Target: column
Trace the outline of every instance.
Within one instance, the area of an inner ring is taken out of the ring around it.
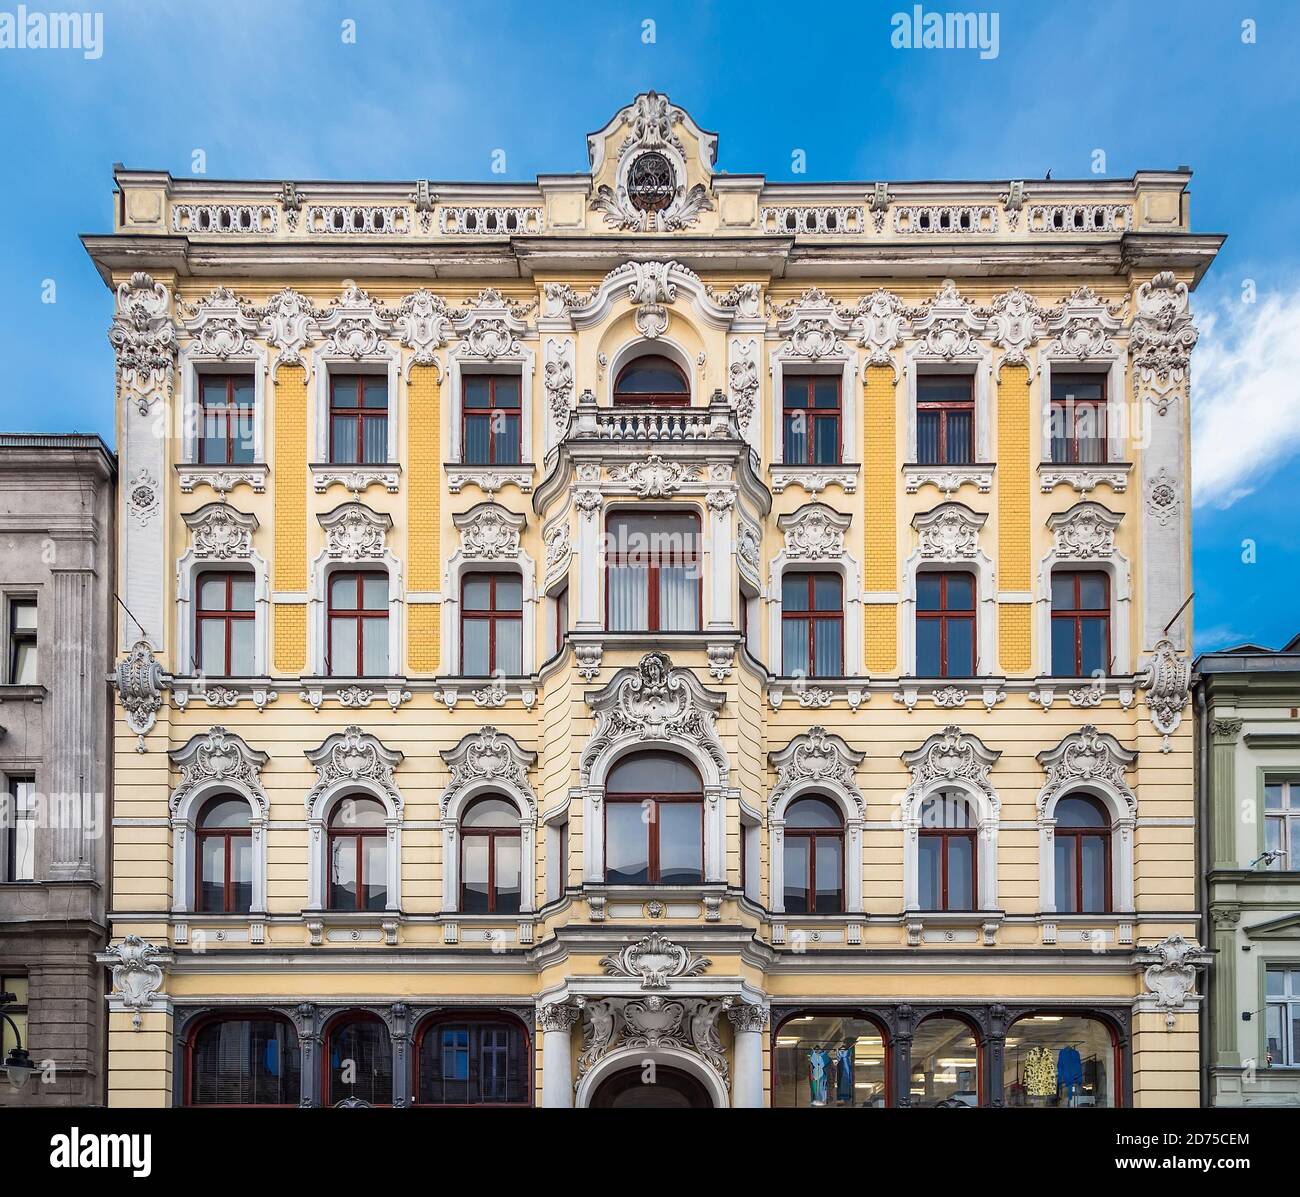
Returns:
[[[727,1009],[727,1016],[734,1028],[734,1063],[732,1089],[732,1103],[735,1108],[762,1108],[766,1105],[762,1059],[762,1033],[768,1019],[768,1010],[763,1005],[746,1003]]]
[[[1212,1065],[1218,1067],[1239,1067],[1241,1063],[1238,1035],[1241,1026],[1238,1009],[1236,959],[1238,954],[1237,929],[1242,913],[1237,906],[1215,906],[1209,911],[1215,954],[1214,965],[1210,972],[1212,987]],[[1254,1023],[1244,1025],[1253,1031]],[[1254,1016],[1262,1019],[1263,1013]]]
[[[1010,1018],[1008,1008],[1000,1004],[990,1007],[988,1014],[986,1048],[987,1077],[986,1082],[986,1101],[988,1106],[1000,1109],[1003,1105],[1006,1032]]]
[[[88,569],[57,569],[52,570],[53,621],[51,630],[53,673],[49,680],[52,697],[52,738],[47,796],[52,814],[51,876],[58,879],[93,879],[94,870],[93,852],[86,839],[88,821],[101,825],[103,813],[87,809],[91,802],[105,803],[106,796],[89,793],[91,781],[92,697],[103,681],[94,676],[94,628],[93,572]]]
[[[563,1002],[554,1002],[538,1007],[537,1023],[542,1035],[542,1108],[568,1108],[573,1106],[574,1094],[570,1033],[580,1014],[579,1008]]]
[[[322,1045],[319,1011],[313,1003],[301,1003],[292,1014],[298,1031],[300,1050],[300,1105],[304,1107],[314,1107],[321,1105],[321,1089],[322,1083],[320,1062]]]
[[[391,1007],[388,1022],[390,1032],[392,1055],[392,1108],[406,1108],[412,1104],[413,1096],[410,1091],[411,1071],[408,1055],[411,1040],[409,1025],[409,1008],[403,1003],[396,1003]]]
[[[895,1018],[890,1039],[890,1048],[893,1054],[892,1075],[894,1090],[893,1101],[895,1108],[908,1108],[911,1104],[911,1052],[914,1024],[912,1006],[902,1005],[895,1010]]]
[[[1212,842],[1210,855],[1215,869],[1237,869],[1238,852],[1236,840],[1235,747],[1244,722],[1237,718],[1212,718],[1209,723],[1212,808]]]

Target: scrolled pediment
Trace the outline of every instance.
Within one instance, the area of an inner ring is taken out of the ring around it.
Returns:
[[[444,814],[451,803],[470,786],[482,780],[510,790],[514,795],[526,801],[530,810],[536,810],[536,796],[527,778],[527,771],[536,761],[537,753],[522,749],[512,737],[492,726],[485,726],[479,732],[466,735],[454,748],[439,753],[452,773],[442,799]]]
[[[785,538],[784,550],[788,559],[804,561],[838,560],[844,556],[845,536],[851,522],[851,516],[820,502],[813,502],[804,505],[795,511],[778,517],[777,523]]]
[[[453,523],[461,533],[461,553],[466,559],[483,560],[515,560],[521,551],[521,534],[526,524],[526,517],[491,501],[477,503],[467,512],[453,514]]]
[[[360,501],[349,501],[318,517],[319,524],[326,533],[326,555],[331,559],[350,561],[383,558],[387,551],[386,536],[392,525],[392,516],[376,512]]]
[[[1066,511],[1055,513],[1048,518],[1048,525],[1054,536],[1054,552],[1059,559],[1111,559],[1116,553],[1116,532],[1122,520],[1122,514],[1113,512],[1093,501],[1080,501]]]
[[[1100,783],[1125,802],[1131,815],[1136,815],[1136,798],[1125,779],[1125,770],[1137,760],[1137,753],[1124,748],[1114,736],[1100,731],[1093,725],[1086,725],[1078,731],[1065,736],[1054,748],[1040,752],[1035,758],[1046,772],[1048,780],[1038,796],[1038,810],[1040,818],[1045,816],[1047,806],[1054,798],[1078,784]]]
[[[990,778],[991,769],[1002,754],[985,746],[978,736],[964,731],[956,725],[949,725],[932,735],[917,749],[903,752],[900,758],[912,773],[912,782],[909,788],[909,795],[919,795],[935,783],[964,782],[974,787],[988,797],[996,808],[999,800]]]
[[[169,805],[175,815],[185,801],[197,788],[210,782],[230,787],[258,802],[262,819],[268,816],[269,803],[262,784],[260,771],[269,759],[268,753],[251,748],[241,737],[218,725],[192,737],[184,746],[168,754],[173,765],[181,771],[180,781],[170,796]]]
[[[226,503],[214,500],[193,512],[182,514],[182,519],[190,530],[192,551],[196,557],[211,560],[246,560],[253,555],[253,537],[259,526],[256,515],[239,511]]]
[[[980,555],[979,535],[988,518],[986,513],[979,513],[959,502],[946,502],[925,513],[919,513],[911,521],[918,534],[918,551],[923,559],[947,562],[968,561]]]
[[[774,810],[779,802],[796,787],[807,784],[832,786],[855,804],[860,818],[865,815],[865,802],[855,780],[855,769],[863,761],[865,754],[851,749],[843,739],[820,726],[813,726],[807,732],[793,738],[785,748],[769,755],[770,764],[777,770],[777,781],[769,798],[769,808]]]
[[[394,770],[404,758],[400,750],[386,748],[374,735],[364,732],[358,725],[351,725],[340,732],[332,734],[315,750],[306,750],[304,754],[317,771],[318,779],[306,796],[305,804],[309,814],[313,812],[319,799],[339,784],[366,782],[390,798],[399,816],[404,802],[395,780]]]

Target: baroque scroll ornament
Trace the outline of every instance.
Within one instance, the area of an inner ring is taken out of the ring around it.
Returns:
[[[382,558],[386,552],[386,534],[392,523],[390,516],[374,512],[362,503],[354,501],[342,504],[330,512],[319,517],[319,522],[326,533],[326,554],[332,559],[351,561]]]
[[[1149,948],[1140,949],[1138,955],[1140,961],[1149,961],[1144,971],[1144,980],[1153,1005],[1165,1013],[1167,1027],[1173,1028],[1178,1012],[1187,1008],[1188,998],[1195,995],[1197,970],[1208,962],[1209,956],[1201,947],[1179,935],[1171,935]]]
[[[664,1048],[683,1050],[700,1056],[718,1076],[724,1086],[729,1084],[727,1059],[718,1031],[720,1015],[731,1012],[732,997],[715,998],[691,997],[672,999],[656,993],[642,998],[606,998],[597,1000],[581,997],[574,1003],[584,1017],[584,1039],[578,1059],[577,1074],[579,1081],[601,1060],[615,1051],[630,1050],[652,1051]]]
[[[259,329],[259,312],[253,306],[242,300],[229,288],[219,287],[193,305],[181,305],[188,318],[184,324],[193,340],[191,350],[196,349],[203,355],[223,360],[252,357],[257,351],[253,340]]]
[[[148,641],[142,639],[136,642],[125,656],[117,664],[114,680],[129,728],[138,738],[137,751],[143,753],[145,749],[144,737],[152,731],[162,704],[163,672]]]
[[[97,959],[111,968],[112,974],[113,996],[127,1009],[133,1011],[133,1026],[138,1031],[142,1025],[142,1013],[151,1008],[155,999],[160,996],[163,984],[163,966],[171,963],[173,958],[170,952],[146,941],[134,934],[129,934],[118,944],[109,946]]]
[[[1093,725],[1086,725],[1078,731],[1065,736],[1055,748],[1038,753],[1036,758],[1047,774],[1047,781],[1038,798],[1039,816],[1043,816],[1050,801],[1057,795],[1080,783],[1103,783],[1126,803],[1130,812],[1135,814],[1137,802],[1125,779],[1125,769],[1135,762],[1137,754],[1124,748],[1113,735],[1101,732]]]
[[[260,771],[270,757],[264,752],[250,748],[241,737],[228,731],[224,726],[215,725],[206,732],[193,737],[182,747],[169,754],[172,763],[181,770],[181,780],[171,795],[170,804],[173,813],[179,810],[185,799],[199,786],[211,782],[237,787],[257,801],[264,818],[270,806],[263,788]]]
[[[1170,640],[1162,639],[1156,645],[1142,686],[1147,692],[1147,704],[1153,726],[1163,736],[1162,752],[1170,752],[1170,737],[1181,723],[1182,713],[1190,698],[1191,663],[1180,654]]]
[[[1190,313],[1187,284],[1177,281],[1172,271],[1163,271],[1138,287],[1136,296],[1137,304],[1130,340],[1135,370],[1140,382],[1152,389],[1159,413],[1164,415],[1174,391],[1183,388],[1187,381],[1191,352],[1199,338]]]
[[[452,773],[443,797],[444,811],[447,803],[475,782],[485,781],[510,788],[535,811],[536,796],[527,778],[527,770],[536,760],[536,753],[522,749],[512,737],[493,726],[484,726],[479,732],[466,735],[456,747],[440,754]]]
[[[863,753],[852,750],[842,738],[829,732],[822,726],[816,725],[792,739],[784,749],[770,755],[770,761],[777,772],[777,780],[768,801],[772,810],[794,787],[807,783],[834,786],[854,802],[860,815],[865,812],[865,803],[855,779],[855,769],[864,759]]]
[[[912,796],[918,796],[935,783],[962,781],[974,786],[988,797],[996,809],[1000,801],[990,778],[991,769],[1002,754],[999,750],[990,749],[974,734],[965,732],[957,725],[949,725],[927,739],[919,748],[902,753],[903,763],[911,770],[913,779],[907,791]]]
[[[317,769],[318,779],[306,796],[305,804],[309,813],[313,810],[317,799],[331,787],[340,782],[368,781],[385,793],[400,813],[403,800],[395,781],[394,768],[402,762],[403,755],[399,750],[388,749],[375,737],[356,725],[350,725],[341,732],[330,735],[319,748],[305,752],[307,759]]]
[[[607,976],[638,979],[643,990],[667,990],[671,980],[698,976],[706,971],[711,963],[710,959],[696,954],[656,931],[615,954],[604,956],[599,964]]]
[[[108,336],[115,353],[119,387],[133,398],[140,414],[147,415],[154,403],[171,397],[173,371],[177,356],[176,328],[170,313],[170,296],[165,286],[144,272],[137,272],[117,287],[117,309]]]
[[[224,503],[214,502],[182,517],[190,531],[193,552],[196,558],[207,560],[232,560],[249,558],[253,552],[253,536],[258,526],[256,516],[238,511]]]
[[[521,551],[521,533],[526,521],[524,517],[493,502],[481,502],[468,512],[454,516],[453,521],[461,534],[461,552],[465,558],[477,560],[515,560]]]

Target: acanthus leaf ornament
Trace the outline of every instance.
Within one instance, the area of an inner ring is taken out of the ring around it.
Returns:
[[[537,753],[522,749],[512,737],[493,726],[484,726],[476,733],[467,734],[454,748],[439,753],[452,773],[442,797],[443,810],[460,793],[477,782],[484,781],[509,788],[518,796],[526,800],[530,810],[536,811],[536,796],[527,778],[527,771],[537,760]]]
[[[676,493],[683,483],[699,479],[699,467],[676,461],[668,461],[658,454],[652,454],[643,461],[634,461],[611,468],[609,472],[610,481],[628,484],[639,498],[664,498]]]
[[[1053,339],[1047,349],[1047,357],[1082,361],[1111,358],[1117,353],[1112,338],[1122,327],[1122,305],[1109,304],[1086,285],[1078,288],[1056,306],[1045,313]]]
[[[1191,353],[1198,340],[1198,333],[1190,315],[1187,283],[1177,281],[1172,271],[1162,271],[1136,289],[1136,306],[1130,340],[1135,371],[1139,382],[1150,390],[1159,414],[1164,415],[1174,395],[1186,386]]]
[[[157,714],[161,707],[164,677],[161,665],[154,659],[154,650],[147,640],[139,640],[117,664],[114,680],[129,728],[138,738],[137,751],[142,753],[146,750],[144,741],[155,725]]]
[[[575,385],[575,377],[571,342],[548,339],[545,350],[546,359],[543,374],[543,379],[547,397],[547,406],[553,428],[560,434],[567,428],[572,410]]]
[[[134,934],[128,934],[120,943],[111,945],[96,956],[97,962],[111,967],[113,992],[110,997],[133,1014],[133,1028],[138,1031],[143,1026],[143,1013],[153,1007],[154,1003],[162,994],[164,975],[163,968],[173,962],[172,952],[151,943]]]
[[[253,357],[257,351],[253,340],[259,329],[259,311],[226,287],[218,287],[193,305],[179,304],[186,317],[183,325],[192,339],[190,351],[223,360]]]
[[[1112,512],[1094,501],[1080,501],[1064,512],[1054,513],[1048,520],[1048,525],[1054,534],[1054,550],[1058,558],[1065,560],[1083,560],[1112,558],[1116,551],[1115,536],[1122,519],[1122,514]]]
[[[973,786],[985,795],[996,810],[1000,801],[990,778],[991,770],[1002,754],[999,750],[990,749],[975,735],[964,731],[956,725],[949,725],[927,738],[919,748],[901,753],[901,758],[912,774],[912,781],[908,788],[909,796],[919,796],[928,788],[937,783],[961,781]]]
[[[918,533],[918,551],[923,559],[950,562],[974,559],[980,554],[979,534],[987,519],[987,514],[976,512],[960,502],[945,502],[927,513],[918,514],[912,521]]]
[[[760,384],[760,376],[757,361],[757,342],[751,339],[735,345],[733,358],[728,372],[731,400],[736,412],[737,427],[742,435],[746,432],[755,411]]]
[[[1146,963],[1143,976],[1147,991],[1142,998],[1156,1010],[1165,1013],[1166,1027],[1173,1028],[1178,1013],[1188,1008],[1188,998],[1196,996],[1196,975],[1199,968],[1205,967],[1211,957],[1200,946],[1179,935],[1171,935],[1153,946],[1140,948],[1135,955],[1139,963]]]
[[[769,808],[774,809],[783,797],[795,787],[804,783],[833,786],[854,803],[860,816],[865,814],[865,801],[856,782],[855,771],[865,758],[865,754],[851,749],[843,739],[819,725],[814,725],[806,732],[794,737],[782,750],[769,754],[769,759],[777,774],[777,779],[769,798]]]
[[[386,339],[392,332],[391,315],[375,303],[368,294],[350,279],[345,281],[341,295],[332,301],[329,310],[319,319],[319,328],[328,336],[320,352],[327,357],[343,357],[354,361],[389,357],[390,349]]]
[[[392,323],[393,331],[400,344],[412,350],[411,365],[436,365],[435,351],[446,345],[453,330],[451,312],[444,298],[422,288],[403,297],[396,308],[385,310],[384,314]]]
[[[1163,738],[1161,752],[1170,752],[1170,737],[1181,723],[1182,713],[1190,698],[1191,663],[1180,654],[1170,640],[1162,639],[1155,646],[1142,686],[1147,693],[1147,704],[1153,727]]]
[[[341,732],[330,735],[316,750],[306,750],[304,754],[317,771],[318,779],[306,796],[305,803],[308,813],[312,811],[318,798],[332,787],[341,782],[367,781],[387,795],[400,815],[403,800],[395,779],[394,771],[404,758],[399,750],[386,748],[376,737],[351,724]]]
[[[461,553],[467,560],[515,560],[521,552],[521,536],[527,518],[490,500],[477,504],[467,512],[454,514],[452,521],[461,534]]]
[[[913,333],[918,337],[923,351],[927,356],[946,362],[976,357],[980,351],[976,339],[985,332],[986,318],[962,296],[953,280],[946,279],[937,295],[910,312]]]
[[[329,558],[337,560],[354,561],[383,558],[387,550],[386,533],[392,526],[392,517],[384,513],[377,513],[358,500],[344,503],[317,518],[326,535],[326,553]]]
[[[144,272],[137,272],[116,288],[117,308],[108,336],[115,353],[118,383],[122,391],[133,399],[140,415],[146,416],[155,403],[169,400],[172,394],[173,374],[178,352],[176,329],[171,313],[170,295],[166,287]]]
[[[1124,748],[1115,737],[1090,724],[1066,736],[1054,748],[1038,753],[1035,758],[1046,772],[1047,780],[1038,797],[1039,817],[1043,816],[1051,799],[1080,783],[1103,783],[1125,803],[1131,815],[1136,815],[1137,801],[1125,778],[1125,770],[1137,760],[1137,754]]]
[[[277,352],[273,367],[304,364],[302,353],[304,348],[314,343],[321,314],[308,298],[292,288],[285,288],[271,297],[258,311],[261,319],[260,333]]]
[[[899,296],[882,287],[858,301],[854,323],[859,333],[859,345],[868,351],[866,365],[871,366],[887,366],[892,370],[896,382],[898,378],[898,368],[893,356],[909,326],[908,308]]]
[[[169,798],[171,810],[175,814],[189,795],[199,786],[212,782],[236,788],[257,802],[262,819],[269,813],[269,803],[261,779],[261,769],[269,759],[268,753],[253,749],[239,736],[220,725],[214,725],[205,733],[196,734],[183,746],[168,753],[173,765],[181,771],[181,779]]]
[[[791,513],[778,516],[778,527],[784,534],[784,551],[788,559],[804,561],[839,560],[844,556],[845,538],[852,517],[819,502],[810,502]]]
[[[1027,349],[1033,346],[1045,333],[1047,326],[1046,316],[1036,299],[1019,288],[1013,288],[995,296],[989,308],[980,311],[987,319],[987,334],[991,342],[1004,350],[997,368],[999,372],[1005,365],[1028,365]]]
[[[149,469],[141,467],[132,477],[126,489],[126,503],[128,511],[139,526],[146,526],[154,519],[161,507],[161,495],[158,479]]]
[[[644,990],[668,990],[672,980],[694,977],[703,974],[712,962],[709,958],[700,956],[669,939],[657,930],[627,946],[618,953],[600,958],[600,966],[607,976],[637,979]]]
[[[256,516],[239,511],[224,502],[211,502],[190,513],[181,515],[191,534],[191,547],[195,557],[204,560],[246,560],[253,554],[253,537],[259,525]]]

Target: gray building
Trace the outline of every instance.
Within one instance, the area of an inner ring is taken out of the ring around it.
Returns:
[[[1199,822],[1209,835],[1203,850],[1209,941],[1214,950],[1205,1034],[1206,1100],[1216,1106],[1300,1106],[1300,638],[1275,651],[1249,645],[1201,656],[1195,663],[1194,690],[1200,735]]]
[[[0,1106],[104,1104],[106,978],[94,956],[105,945],[108,848],[109,739],[112,709],[108,682],[114,621],[114,456],[97,436],[75,435],[0,435],[0,795],[0,990],[13,996],[3,1010],[11,1021],[0,1020],[5,1057],[15,1044],[15,1031],[41,1071],[17,1090],[0,1074]]]

